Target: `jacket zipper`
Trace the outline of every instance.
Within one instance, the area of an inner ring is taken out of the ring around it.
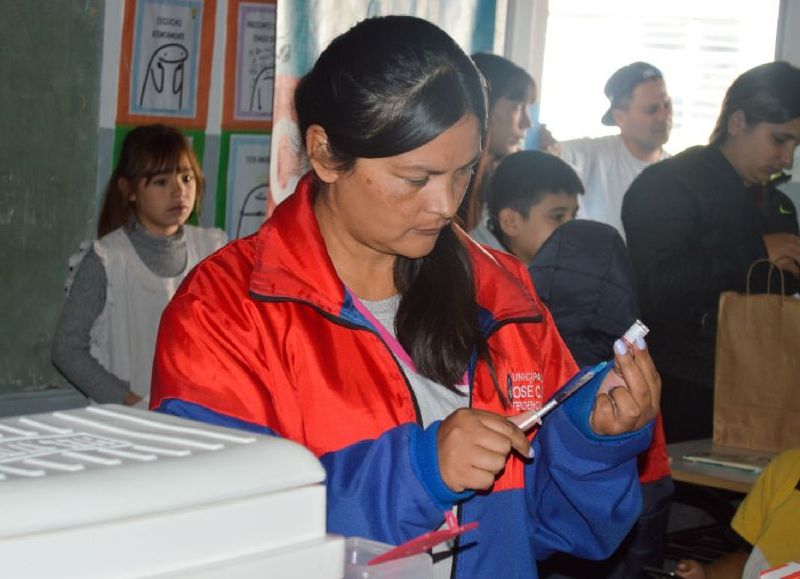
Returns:
[[[357,325],[338,317],[307,301],[293,298],[272,298],[260,295],[253,292],[249,292],[251,297],[259,301],[271,303],[275,303],[290,302],[308,306],[317,312],[326,319],[342,327],[359,331],[363,331],[371,334],[378,338],[379,341],[390,355],[401,375],[408,391],[412,402],[415,414],[416,422],[420,427],[422,424],[421,411],[416,397],[408,379],[399,361],[383,339],[377,332],[367,327]]]
[[[531,316],[512,318],[508,318],[496,323],[485,335],[486,341],[501,328],[512,323],[539,323],[543,321],[543,315]],[[453,543],[450,579],[456,579],[456,572],[458,559],[460,551],[461,536],[457,536]],[[463,525],[463,503],[459,503],[456,507],[456,518],[459,525]],[[473,399],[474,373],[470,381],[469,390],[469,408],[472,408]]]
[[[403,378],[412,401],[415,413],[417,424],[422,427],[421,412],[415,395],[405,372],[394,354],[379,334],[371,329],[348,322],[339,317],[333,315],[308,301],[291,298],[271,298],[250,292],[251,297],[259,301],[272,303],[291,302],[308,306],[330,321],[346,328],[363,331],[375,335],[393,359]],[[485,336],[486,340],[504,326],[514,323],[540,323],[543,319],[542,315],[525,317],[509,318],[496,323]],[[461,536],[455,538],[452,550],[452,558],[450,578],[455,579]],[[459,503],[456,507],[456,517],[458,524],[462,525],[463,511],[463,504]],[[468,407],[472,408],[473,401],[474,371],[469,386],[469,400]]]

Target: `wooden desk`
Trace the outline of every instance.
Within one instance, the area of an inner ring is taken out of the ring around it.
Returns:
[[[695,463],[684,460],[682,456],[711,451],[727,451],[758,458],[761,462],[774,456],[773,454],[756,452],[713,445],[711,439],[705,439],[671,444],[667,445],[673,480],[719,489],[723,489],[746,494],[751,488],[759,474],[733,468]]]
[[[731,520],[735,513],[736,505],[743,495],[749,492],[760,473],[720,466],[703,464],[684,460],[683,456],[712,451],[725,452],[757,458],[754,464],[762,465],[770,459],[772,455],[713,445],[711,438],[667,445],[675,488],[674,502],[699,510],[714,522],[710,523],[704,521],[700,524],[680,525],[666,534],[665,558],[676,561],[689,558],[707,563],[736,548],[730,541],[728,533]]]

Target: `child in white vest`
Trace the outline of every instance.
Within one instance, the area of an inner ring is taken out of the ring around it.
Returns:
[[[182,133],[174,128],[158,124],[135,128],[124,139],[119,160],[107,186],[98,225],[98,240],[82,244],[82,251],[70,259],[71,277],[68,283],[68,295],[54,336],[52,353],[53,363],[71,383],[95,402],[112,402],[147,407],[155,340],[162,311],[187,273],[200,261],[224,245],[227,240],[223,231],[185,225],[192,211],[197,209],[203,192],[204,180],[197,160]]]

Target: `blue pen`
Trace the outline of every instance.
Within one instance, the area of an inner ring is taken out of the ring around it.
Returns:
[[[599,362],[597,365],[585,368],[577,373],[563,386],[555,394],[541,409],[531,411],[507,418],[525,432],[535,425],[542,425],[541,419],[591,380],[608,366],[613,364],[613,360]],[[650,331],[641,320],[636,320],[620,339],[631,349],[638,338],[644,338]]]

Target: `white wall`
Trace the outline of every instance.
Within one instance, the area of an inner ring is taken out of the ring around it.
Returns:
[[[776,48],[776,60],[786,60],[795,65],[800,67],[800,37],[796,33],[800,28],[800,0],[781,0],[780,12]]]
[[[785,60],[800,67],[800,37],[796,33],[800,28],[800,0],[781,0],[780,15],[776,48],[776,60]],[[796,206],[800,209],[800,146],[795,150],[793,174],[792,180],[781,187],[784,192],[791,197]]]

